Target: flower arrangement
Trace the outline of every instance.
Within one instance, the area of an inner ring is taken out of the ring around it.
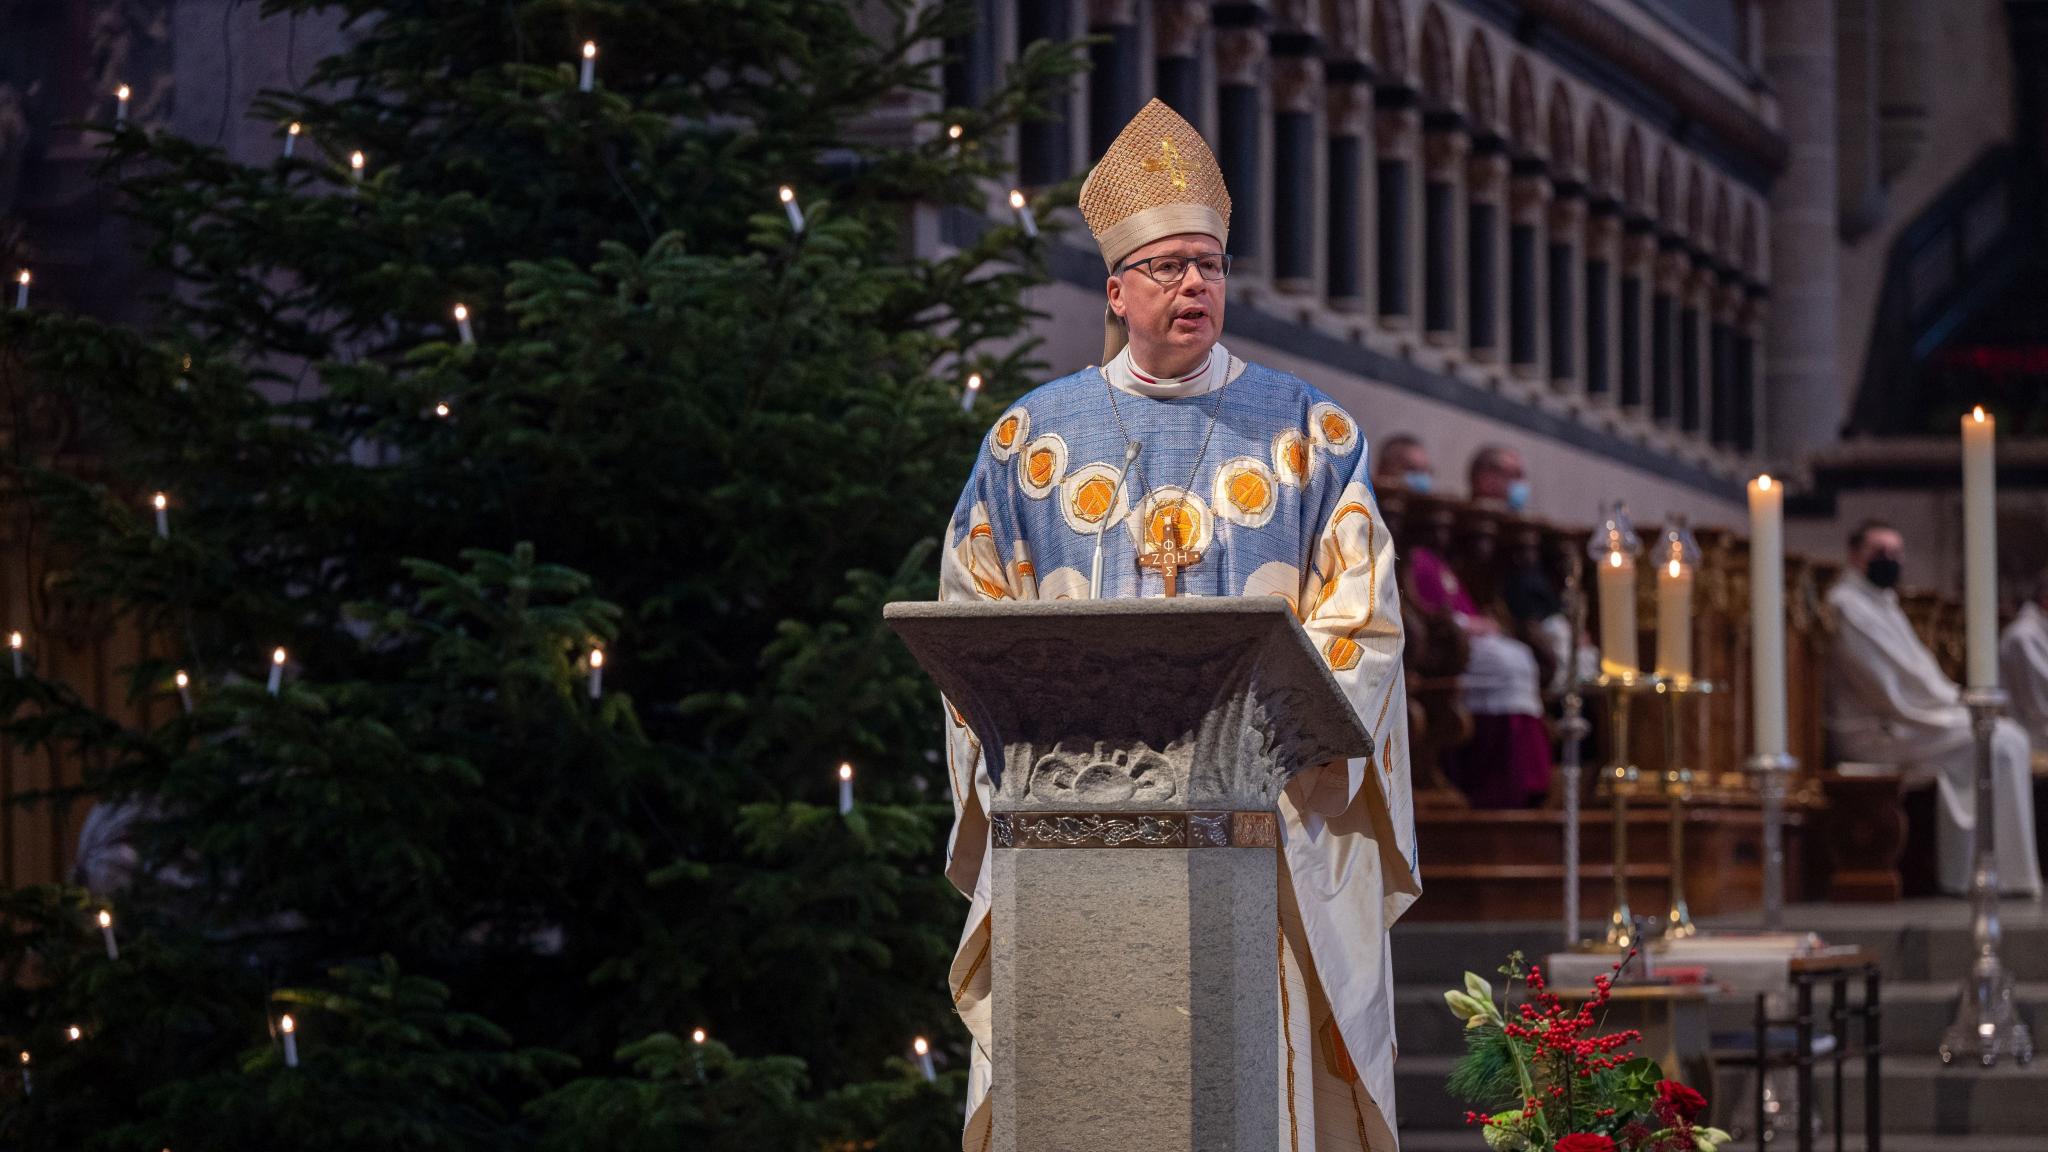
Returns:
[[[1449,1091],[1475,1109],[1466,1113],[1467,1122],[1481,1127],[1487,1146],[1495,1152],[1714,1152],[1732,1137],[1702,1122],[1708,1100],[1695,1089],[1665,1077],[1656,1061],[1636,1056],[1629,1047],[1642,1038],[1635,1030],[1600,1031],[1615,979],[1636,955],[1633,951],[1594,981],[1593,996],[1574,1007],[1549,990],[1540,968],[1514,953],[1500,970],[1512,989],[1519,984],[1527,993],[1515,1004],[1505,995],[1497,1004],[1491,983],[1467,971],[1464,987],[1444,994],[1451,1011],[1465,1022],[1467,1050],[1450,1077]]]

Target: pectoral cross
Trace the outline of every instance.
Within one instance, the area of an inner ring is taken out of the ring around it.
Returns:
[[[1183,547],[1180,538],[1180,516],[1176,510],[1167,516],[1164,528],[1164,541],[1160,547],[1139,557],[1140,567],[1159,569],[1163,575],[1166,597],[1171,598],[1177,597],[1177,574],[1179,569],[1193,566],[1201,561],[1202,553]]]

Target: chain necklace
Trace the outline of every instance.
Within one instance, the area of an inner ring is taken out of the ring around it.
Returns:
[[[1178,514],[1185,512],[1187,495],[1192,493],[1219,417],[1224,382],[1218,382],[1213,388],[1213,398],[1210,406],[1206,431],[1187,484],[1182,490],[1182,495],[1173,505],[1178,523]],[[1106,370],[1103,375],[1114,420],[1127,445],[1136,442],[1123,421],[1116,398],[1117,388],[1109,382]],[[1150,493],[1149,481],[1141,464],[1139,481],[1144,487],[1144,493],[1140,497],[1140,504]],[[1181,541],[1182,546],[1192,546],[1192,541]],[[1227,362],[1223,370],[1228,373],[1229,367]],[[1145,535],[1141,530],[1141,543]]]

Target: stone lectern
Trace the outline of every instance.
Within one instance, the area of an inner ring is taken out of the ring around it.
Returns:
[[[1368,753],[1370,739],[1285,602],[1264,598],[889,604],[885,616],[978,735],[998,785],[992,807],[993,1147],[1008,1152],[1274,1152],[1279,1143],[1277,796],[1291,774],[1320,763]]]

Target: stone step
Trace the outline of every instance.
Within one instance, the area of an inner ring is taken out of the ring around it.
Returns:
[[[2032,1138],[2037,1149],[2048,1145],[2048,1063],[2022,1067],[2006,1064],[1990,1069],[1942,1065],[1936,1056],[1887,1057],[1883,1066],[1882,1113],[1887,1147],[1893,1135],[1968,1138],[1972,1149],[1978,1137]],[[1399,1114],[1405,1128],[1446,1132],[1461,1129],[1466,1108],[1443,1089],[1456,1058],[1449,1056],[1413,1056],[1405,1052],[1396,1067]],[[1849,1101],[1845,1125],[1851,1133],[1862,1131],[1863,1067],[1859,1060],[1845,1067],[1845,1083]],[[1714,1095],[1723,1127],[1743,1103],[1742,1077],[1728,1069]],[[1816,1084],[1822,1116],[1827,1116],[1830,1071],[1816,1070]]]
[[[1954,1015],[1959,986],[1958,982],[1888,982],[1882,992],[1881,1046],[1888,1055],[1917,1056],[1935,1052]],[[1403,1055],[1455,1055],[1463,1050],[1463,1024],[1446,1008],[1442,993],[1451,986],[1423,987],[1402,979],[1396,989],[1396,1027]],[[1753,1025],[1753,1001],[1746,997],[1734,997],[1710,1007],[1708,1020],[1713,1031],[1745,1031]],[[2048,1023],[2048,983],[2020,983],[2015,990],[2022,1018],[2037,1028]],[[1831,1000],[1824,986],[1816,1000],[1822,1031],[1826,1030],[1825,1010]],[[1850,1037],[1860,1038],[1860,1025],[1851,1020]],[[1851,992],[1851,1004],[1856,1004],[1861,993]]]

